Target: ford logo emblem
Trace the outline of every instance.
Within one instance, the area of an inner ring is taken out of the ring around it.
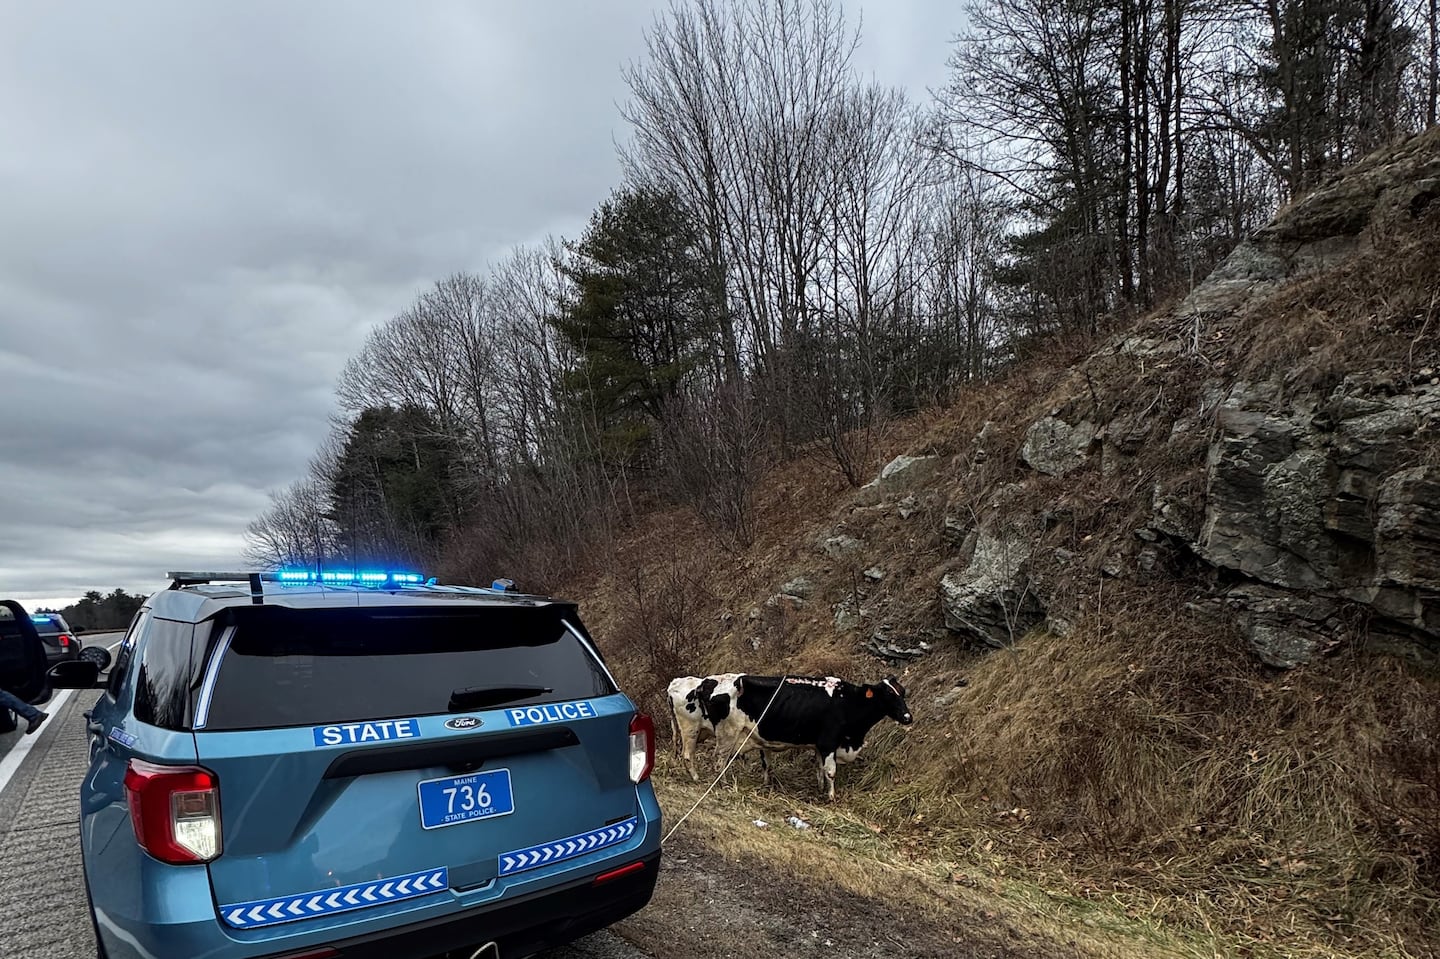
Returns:
[[[444,727],[455,730],[461,730],[472,729],[483,725],[483,721],[477,717],[469,716],[462,716],[453,718],[445,722]]]

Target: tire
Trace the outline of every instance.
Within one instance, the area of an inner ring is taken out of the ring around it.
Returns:
[[[17,718],[14,713],[7,709],[0,709],[0,733],[7,733],[15,731],[18,725]]]

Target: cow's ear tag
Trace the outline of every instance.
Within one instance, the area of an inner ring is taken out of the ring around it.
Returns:
[[[874,693],[873,689],[867,689],[865,695],[866,698],[869,699],[874,697]]]

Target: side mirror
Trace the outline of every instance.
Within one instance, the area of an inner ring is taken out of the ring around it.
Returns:
[[[78,657],[79,661],[93,663],[97,666],[98,670],[103,671],[110,666],[112,659],[110,652],[102,646],[91,646],[82,648]]]
[[[47,675],[52,688],[63,689],[85,689],[100,688],[104,685],[99,679],[101,668],[96,662],[81,659],[58,663],[50,668]]]

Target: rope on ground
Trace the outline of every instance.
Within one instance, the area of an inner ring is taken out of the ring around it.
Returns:
[[[776,698],[788,676],[786,673],[780,680],[765,707],[753,726],[749,729],[736,750],[714,780],[690,808],[676,822],[662,839],[662,848],[680,827],[723,779],[730,768],[745,749]],[[738,702],[732,705],[732,709],[738,708]]]

